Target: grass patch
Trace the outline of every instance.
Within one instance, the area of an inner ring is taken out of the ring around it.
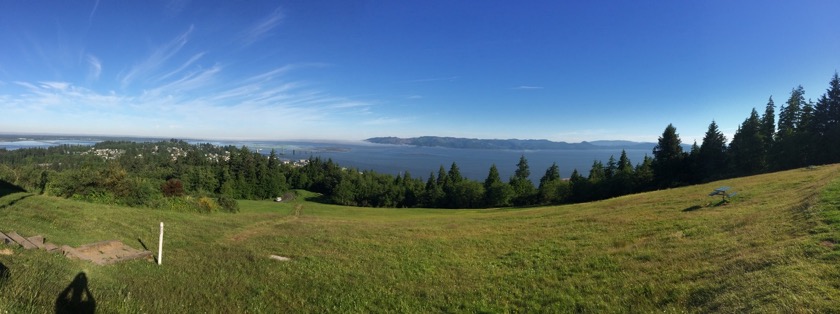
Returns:
[[[0,278],[0,312],[52,312],[58,295],[83,271],[99,311],[122,313],[151,312],[452,312],[718,312],[831,312],[840,293],[838,267],[840,235],[840,166],[827,166],[812,170],[797,170],[627,196],[585,204],[519,209],[470,210],[353,208],[306,201],[318,196],[304,193],[291,202],[240,201],[241,213],[196,214],[101,205],[37,195],[20,199],[21,192],[0,197],[0,204],[15,203],[0,210],[0,230],[30,235],[41,234],[54,243],[76,245],[115,238],[139,249],[141,240],[156,253],[158,222],[167,223],[162,267],[140,260],[102,267],[40,251],[13,250],[13,256],[0,255],[0,262],[7,270],[7,279]],[[708,192],[721,184],[736,187],[740,195],[725,206],[708,207]],[[292,258],[284,263],[267,258],[273,254]]]

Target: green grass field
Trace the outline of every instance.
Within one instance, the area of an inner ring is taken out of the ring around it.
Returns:
[[[99,205],[17,192],[0,197],[0,231],[14,231],[27,236],[42,234],[52,243],[75,245],[116,238],[138,249],[142,242],[156,253],[159,222],[167,224],[162,267],[142,260],[102,266],[42,251],[13,249],[11,255],[0,255],[0,261],[8,270],[6,279],[0,278],[0,313],[36,313],[53,312],[58,295],[83,271],[98,312],[157,313],[207,312],[582,312],[837,312],[840,294],[840,166],[834,165],[722,181],[703,185],[626,196],[592,203],[549,207],[484,210],[379,209],[334,206],[300,200],[287,203],[241,201],[241,214],[195,214]],[[721,184],[740,192],[728,205],[712,206],[720,200],[706,195]],[[273,254],[292,258],[286,262],[268,259]]]

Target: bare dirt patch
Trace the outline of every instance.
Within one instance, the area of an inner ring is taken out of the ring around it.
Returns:
[[[120,241],[114,240],[110,240],[84,245],[74,248],[65,245],[61,248],[65,256],[72,258],[77,258],[90,261],[99,265],[104,265],[129,260],[140,259],[153,260],[152,252],[134,249],[124,244]]]

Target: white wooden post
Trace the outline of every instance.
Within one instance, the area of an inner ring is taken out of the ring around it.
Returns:
[[[159,245],[159,249],[157,261],[158,261],[158,265],[161,265],[162,263],[162,254],[163,238],[164,228],[164,224],[162,221],[160,224],[160,230]]]

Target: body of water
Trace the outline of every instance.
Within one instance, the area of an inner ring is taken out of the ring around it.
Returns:
[[[216,145],[246,146],[268,155],[273,148],[284,159],[294,160],[305,159],[314,156],[330,159],[344,167],[368,170],[395,175],[408,172],[414,177],[428,178],[430,173],[437,174],[441,164],[448,171],[453,161],[457,164],[463,176],[474,180],[483,181],[487,176],[491,165],[496,165],[503,180],[506,180],[515,173],[520,156],[525,156],[531,171],[531,179],[536,182],[555,161],[563,177],[569,177],[575,168],[585,177],[595,160],[601,160],[605,165],[611,155],[618,159],[621,153],[621,148],[610,148],[583,150],[528,150],[524,151],[510,150],[467,149],[433,147],[421,147],[401,145],[372,144],[363,142],[355,143],[272,142],[254,142],[209,142]],[[628,157],[634,165],[641,162],[645,155],[652,155],[652,151],[647,149],[626,149]],[[200,140],[191,143],[202,143]]]
[[[414,177],[428,178],[430,173],[437,175],[438,170],[441,165],[448,171],[453,162],[457,163],[462,175],[473,180],[483,181],[487,176],[491,165],[496,165],[503,180],[507,180],[515,172],[520,156],[525,156],[530,167],[532,180],[537,181],[555,161],[563,177],[569,177],[575,168],[586,177],[594,160],[600,160],[606,165],[608,159],[613,155],[617,160],[621,153],[621,149],[606,147],[601,149],[581,150],[528,150],[524,151],[506,150],[464,149],[374,144],[363,142],[318,142],[278,141],[214,141],[188,140],[190,144],[209,143],[222,146],[231,145],[239,147],[244,146],[267,155],[274,148],[282,159],[295,160],[306,159],[312,156],[331,159],[343,167],[354,168],[395,175],[408,172]],[[56,140],[26,140],[0,141],[0,148],[13,149],[36,147],[46,147],[64,144],[77,145],[92,145],[102,140],[88,139],[60,139]],[[634,165],[641,162],[644,156],[653,154],[650,149],[631,149],[625,151]]]

